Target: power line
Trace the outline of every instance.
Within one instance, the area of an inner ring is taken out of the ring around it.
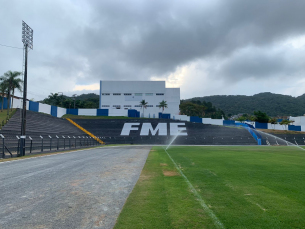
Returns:
[[[22,48],[11,46],[0,44],[0,46],[8,47],[11,48],[22,49],[24,48]]]

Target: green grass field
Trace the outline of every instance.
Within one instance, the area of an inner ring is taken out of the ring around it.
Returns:
[[[125,204],[114,228],[233,228],[305,228],[305,151],[294,147],[261,147],[257,146],[245,147],[186,147],[172,147],[167,150],[169,154],[173,159],[208,207],[208,211],[201,206],[195,192],[191,190],[185,179],[179,172],[162,147],[153,147],[137,183]],[[223,226],[216,224],[209,211],[213,212]]]

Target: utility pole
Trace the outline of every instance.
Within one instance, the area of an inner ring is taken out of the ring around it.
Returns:
[[[19,156],[24,156],[25,154],[25,148],[26,128],[26,110],[27,90],[27,63],[28,51],[28,47],[32,49],[33,49],[33,31],[23,20],[22,23],[22,41],[24,45],[25,53],[25,60],[24,77],[23,96],[22,116],[21,130],[20,143],[20,149]]]
[[[75,110],[75,105],[76,95],[78,94],[73,94],[74,100],[74,108]]]

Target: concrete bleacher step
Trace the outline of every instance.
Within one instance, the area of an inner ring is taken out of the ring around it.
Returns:
[[[246,129],[240,128],[229,128],[222,126],[209,125],[198,123],[183,122],[175,120],[161,119],[85,119],[74,119],[73,121],[95,135],[100,136],[104,139],[101,139],[108,144],[150,144],[169,144],[169,143],[173,136],[157,136],[159,135],[141,136],[139,131],[130,131],[130,136],[120,136],[124,124],[129,122],[136,123],[150,123],[154,129],[159,123],[169,123],[174,122],[185,123],[188,136],[180,136],[175,140],[174,144],[193,145],[257,145],[256,141]]]

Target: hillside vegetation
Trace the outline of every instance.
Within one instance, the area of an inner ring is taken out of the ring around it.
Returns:
[[[267,92],[263,93],[256,94],[252,96],[238,95],[220,95],[200,97],[196,97],[188,100],[197,100],[201,101],[210,102],[216,107],[224,111],[226,115],[232,115],[242,113],[253,114],[253,112],[259,110],[266,113],[270,116],[303,116],[305,113],[305,94],[298,97],[294,97],[287,95],[275,94]]]

